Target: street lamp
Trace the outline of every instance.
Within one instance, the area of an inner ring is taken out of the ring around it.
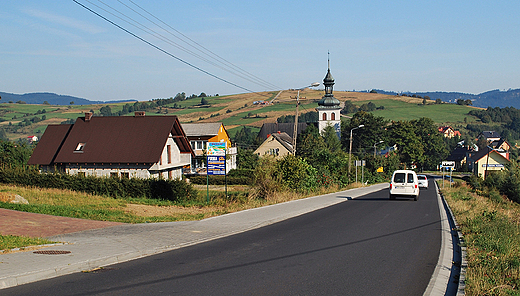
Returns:
[[[349,154],[349,158],[348,171],[350,175],[351,167],[351,159],[352,143],[352,134],[353,130],[354,130],[365,127],[364,126],[363,124],[351,129],[350,132],[350,137]]]
[[[376,156],[376,145],[380,144],[384,142],[385,141],[381,140],[380,141],[375,143],[374,146],[374,159]]]
[[[300,91],[301,90],[302,90],[309,87],[316,87],[320,85],[320,83],[319,82],[315,82],[309,85],[298,89],[297,97],[296,98],[297,102],[296,107],[296,112],[294,128],[293,137],[293,155],[296,155],[296,143],[297,135],[298,117],[298,113],[299,101],[300,95],[299,97]]]

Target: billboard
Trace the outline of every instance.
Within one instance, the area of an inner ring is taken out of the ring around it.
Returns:
[[[215,155],[226,155],[226,143],[224,142],[208,142],[207,145],[207,154],[208,156]]]

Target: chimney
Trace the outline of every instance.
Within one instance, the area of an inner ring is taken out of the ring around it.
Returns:
[[[145,111],[135,111],[135,117],[144,117],[145,115]]]
[[[94,114],[90,112],[86,112],[85,115],[85,122],[89,122],[91,119],[93,115]]]

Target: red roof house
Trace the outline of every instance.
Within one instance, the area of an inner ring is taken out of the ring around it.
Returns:
[[[39,165],[42,171],[51,171],[58,170],[73,174],[102,176],[135,177],[142,178],[159,177],[170,179],[182,177],[182,167],[190,165],[193,152],[185,134],[176,116],[145,116],[145,112],[136,112],[134,116],[114,116],[106,117],[94,116],[90,113],[86,113],[84,117],[79,117],[74,124],[62,125],[49,125],[29,160],[28,164]]]

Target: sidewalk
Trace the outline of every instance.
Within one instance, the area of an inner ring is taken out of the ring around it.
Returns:
[[[71,253],[55,255],[36,254],[31,251],[14,253],[0,254],[0,289],[51,278],[67,274],[89,270],[171,250],[231,235],[267,225],[364,195],[373,192],[387,188],[389,184],[385,183],[326,195],[312,197],[269,206],[242,211],[197,221],[152,223],[142,224],[125,224],[46,237],[51,240],[65,242],[65,244],[47,247],[40,250],[65,251]]]

